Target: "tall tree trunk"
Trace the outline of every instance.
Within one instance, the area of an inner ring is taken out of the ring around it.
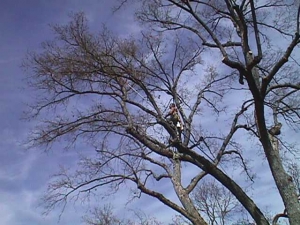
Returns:
[[[278,145],[273,146],[271,140],[270,140],[268,131],[266,127],[264,113],[264,106],[263,101],[256,100],[256,109],[257,125],[259,130],[260,136],[260,140],[263,146],[264,150],[266,156],[273,176],[277,187],[281,196],[287,211],[287,214],[289,219],[290,225],[300,225],[300,205],[298,201],[296,190],[294,184],[290,178],[290,176],[286,173],[280,156],[279,151]]]

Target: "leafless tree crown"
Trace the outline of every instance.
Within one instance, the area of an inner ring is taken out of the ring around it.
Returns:
[[[119,38],[104,26],[98,35],[89,30],[87,21],[82,13],[75,14],[69,24],[53,27],[57,39],[43,43],[41,53],[30,53],[24,65],[29,68],[28,82],[40,92],[37,100],[32,107],[30,115],[42,121],[33,132],[30,139],[33,146],[49,147],[60,140],[67,141],[71,146],[79,140],[84,140],[95,148],[95,155],[91,157],[83,156],[75,173],[62,169],[54,182],[49,185],[49,192],[45,199],[49,211],[58,204],[65,204],[68,199],[89,196],[101,187],[108,187],[108,193],[114,193],[127,185],[132,187],[131,198],[138,198],[143,194],[154,197],[183,216],[193,224],[208,224],[194,202],[191,194],[205,176],[210,176],[224,186],[245,209],[257,224],[270,224],[246,190],[233,177],[229,176],[230,168],[234,167],[242,171],[249,180],[255,182],[254,172],[249,166],[250,160],[260,160],[255,154],[246,152],[248,138],[258,145],[264,154],[283,202],[291,225],[300,225],[300,209],[295,186],[283,165],[280,150],[296,153],[283,135],[288,125],[298,131],[300,121],[299,108],[299,56],[296,52],[299,47],[299,3],[292,1],[217,0],[213,1],[181,0],[149,0],[139,2],[140,6],[135,14],[141,23],[142,31],[138,37]],[[175,103],[184,126],[183,135],[179,138],[175,126],[164,118],[170,102]],[[168,184],[178,201],[168,195],[162,187]],[[120,7],[126,7],[131,1],[120,1]],[[184,174],[190,174],[188,180]]]

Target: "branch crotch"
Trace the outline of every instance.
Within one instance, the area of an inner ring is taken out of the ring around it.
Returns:
[[[178,197],[184,208],[187,212],[188,216],[188,218],[193,224],[198,225],[208,225],[205,221],[198,212],[198,211],[195,207],[187,191],[182,187],[181,182],[181,164],[180,160],[173,160],[173,175],[172,180],[175,191]]]

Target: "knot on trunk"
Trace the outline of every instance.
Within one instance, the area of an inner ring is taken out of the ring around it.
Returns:
[[[281,134],[281,130],[282,124],[281,123],[277,123],[277,124],[272,127],[272,128],[268,130],[269,133],[274,136],[279,135]]]

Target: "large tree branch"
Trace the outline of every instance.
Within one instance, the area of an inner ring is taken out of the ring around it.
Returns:
[[[185,190],[188,194],[192,192],[197,185],[200,180],[205,177],[208,173],[203,171],[201,172],[194,177],[185,189]]]
[[[261,92],[263,96],[265,96],[267,89],[267,88],[271,81],[278,72],[287,61],[294,49],[298,43],[300,37],[299,33],[295,33],[295,36],[283,55],[279,60],[274,66],[270,72],[268,76],[264,77],[262,81]]]
[[[180,157],[181,160],[190,162],[195,165],[196,165],[211,175],[226,187],[241,203],[258,224],[263,225],[268,225],[269,223],[260,210],[255,204],[251,198],[244,192],[240,186],[235,183],[235,182],[219,169],[211,162],[193,151],[184,147],[185,146],[180,146],[180,148],[182,148],[181,152],[185,152],[185,154]]]
[[[138,189],[142,191],[142,192],[159,200],[160,201],[164,204],[168,206],[173,209],[187,218],[190,218],[190,216],[186,211],[185,209],[179,206],[173,202],[171,201],[162,194],[152,190],[148,189],[143,185],[139,184],[136,185],[138,185]]]
[[[259,63],[261,61],[262,57],[262,50],[259,31],[257,24],[256,11],[254,4],[254,1],[252,0],[250,0],[251,11],[253,22],[254,29],[256,42],[257,49],[258,53],[257,57],[254,58],[255,63],[253,64],[255,65]]]

